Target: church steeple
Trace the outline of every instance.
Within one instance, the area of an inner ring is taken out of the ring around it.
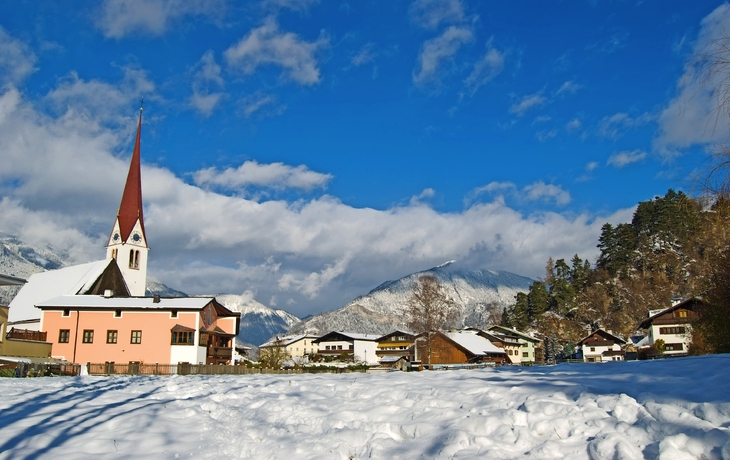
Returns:
[[[120,205],[117,216],[107,247],[107,258],[115,258],[124,277],[130,292],[134,296],[145,296],[146,290],[146,277],[148,248],[144,226],[141,178],[141,164],[140,155],[142,108],[140,108],[139,118],[134,148]]]
[[[141,228],[141,236],[145,237],[144,229],[142,196],[141,177],[140,154],[140,145],[142,114],[142,110],[140,107],[140,112],[136,137],[134,148],[126,181],[120,206],[118,212],[118,217],[120,226],[121,238],[124,242],[128,239],[134,227],[138,220]]]

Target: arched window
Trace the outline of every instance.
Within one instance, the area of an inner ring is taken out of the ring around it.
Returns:
[[[116,260],[117,258],[117,252],[118,250],[116,248],[112,250],[112,258]]]

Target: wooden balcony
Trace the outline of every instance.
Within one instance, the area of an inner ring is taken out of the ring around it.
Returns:
[[[208,357],[219,359],[223,359],[230,360],[232,357],[232,347],[217,347],[213,346],[208,349]]]
[[[38,341],[45,342],[47,337],[47,333],[45,332],[21,329],[10,328],[12,329],[6,333],[6,338],[19,340]]]

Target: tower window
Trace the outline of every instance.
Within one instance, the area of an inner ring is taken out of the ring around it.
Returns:
[[[139,252],[140,251],[131,249],[130,251],[129,262],[129,268],[136,269],[140,268],[139,267]]]
[[[117,255],[118,251],[115,247],[115,249],[112,249],[112,258],[116,260],[117,259]]]

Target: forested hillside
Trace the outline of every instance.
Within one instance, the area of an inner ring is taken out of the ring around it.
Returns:
[[[534,329],[549,336],[554,333],[562,343],[575,342],[597,328],[609,329],[626,337],[631,336],[650,310],[670,307],[673,297],[701,296],[715,301],[705,316],[706,320],[697,331],[693,352],[719,351],[717,339],[724,331],[710,324],[710,318],[724,302],[723,292],[727,291],[728,269],[726,252],[730,242],[729,226],[730,208],[725,200],[717,200],[713,205],[705,205],[681,192],[669,190],[665,196],[639,203],[631,222],[617,225],[605,224],[597,245],[601,252],[594,265],[576,255],[570,261],[548,259],[544,281],[533,283],[528,293],[517,294],[513,305],[505,310],[502,322],[520,329]]]

